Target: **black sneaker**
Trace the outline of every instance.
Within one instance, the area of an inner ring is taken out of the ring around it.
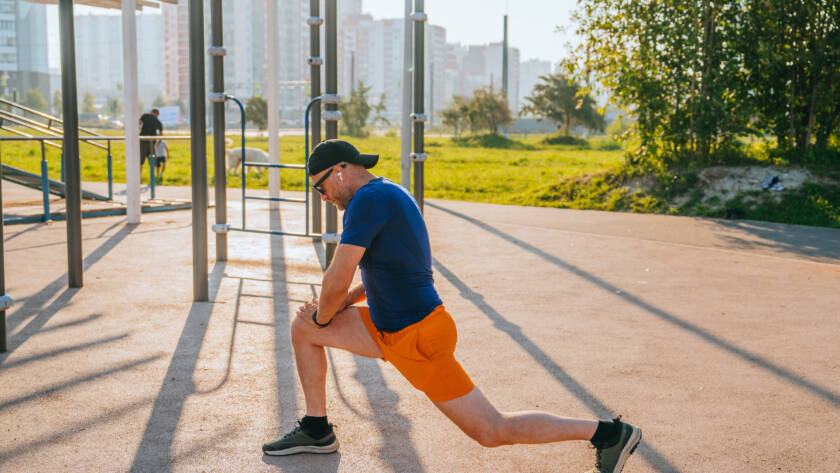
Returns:
[[[630,424],[622,422],[617,418],[612,421],[617,424],[620,430],[618,442],[610,447],[598,448],[596,455],[596,466],[594,470],[590,470],[590,473],[620,473],[628,457],[633,454],[640,442],[642,434],[641,429]]]
[[[337,451],[339,446],[339,442],[333,431],[332,426],[330,428],[330,432],[321,438],[314,438],[305,433],[298,422],[297,427],[277,441],[269,444],[262,445],[263,454],[280,456],[301,453],[331,453]]]

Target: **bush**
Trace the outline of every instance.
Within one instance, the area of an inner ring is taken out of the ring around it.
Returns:
[[[589,148],[589,143],[587,140],[577,137],[571,135],[567,136],[560,134],[556,134],[548,137],[542,140],[543,144],[558,145],[565,145],[576,146],[584,148]]]

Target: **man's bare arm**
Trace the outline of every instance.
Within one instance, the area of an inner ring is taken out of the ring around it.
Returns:
[[[348,292],[357,266],[367,249],[355,245],[345,244],[338,244],[333,260],[323,278],[322,289],[318,305],[317,319],[320,324],[326,324],[333,318],[335,314],[346,306],[346,302],[352,294]],[[352,292],[358,292],[357,286]]]

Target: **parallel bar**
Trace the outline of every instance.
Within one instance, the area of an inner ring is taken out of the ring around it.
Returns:
[[[244,166],[256,167],[269,168],[292,169],[304,170],[307,167],[304,165],[296,164],[272,163],[250,162],[244,162]]]
[[[322,235],[318,234],[310,234],[291,232],[285,232],[264,230],[239,228],[233,227],[229,227],[228,230],[231,231],[236,231],[252,233],[269,234],[271,235],[288,236],[304,237],[317,238],[315,239],[321,238]]]
[[[252,200],[257,200],[277,202],[288,202],[301,203],[305,203],[308,201],[305,199],[288,198],[276,197],[249,196],[245,196],[245,199]]]
[[[76,80],[73,0],[58,0],[60,34],[63,110],[65,124],[63,132],[63,152],[66,168],[66,205],[67,225],[68,285],[72,288],[83,287],[83,269],[81,223],[81,172],[79,159],[78,122],[78,110]]]
[[[311,101],[309,105],[311,107],[312,131],[312,148],[321,142],[321,105],[314,100],[321,95],[321,68],[322,60],[315,60],[314,58],[320,59],[320,25],[324,20],[320,18],[319,5],[319,0],[310,0],[310,17],[314,20],[309,22],[310,26],[310,53]],[[311,199],[312,233],[321,233],[322,225],[321,196],[314,190],[309,190]],[[307,145],[305,150],[308,164],[309,146]],[[306,188],[309,189],[308,176],[308,171]],[[308,110],[305,117],[310,118]]]
[[[215,190],[215,223],[223,223],[227,222],[226,181],[225,148],[225,102],[213,103],[214,170]],[[211,0],[211,50],[223,51],[223,25],[222,0]],[[224,93],[224,68],[222,55],[214,54],[211,60],[213,91],[217,93]],[[227,234],[216,234],[216,261],[226,261],[228,250]]]
[[[337,68],[338,64],[337,51],[337,0],[325,0],[326,46],[326,94],[337,94]],[[326,203],[326,233],[337,233],[337,210],[334,205]],[[338,121],[326,121],[326,140],[338,138]],[[327,242],[325,250],[326,259],[328,267],[334,255],[336,244]],[[337,111],[339,105],[331,104],[326,106],[327,111]]]
[[[193,301],[207,301],[209,297],[207,258],[207,184],[206,139],[196,139],[191,141],[192,221],[193,265]],[[203,0],[189,0],[189,45],[190,67],[190,111],[191,135],[197,137],[206,137],[206,105],[204,73],[205,69],[204,52],[204,25]]]

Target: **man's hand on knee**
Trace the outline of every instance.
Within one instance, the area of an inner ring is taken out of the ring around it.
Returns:
[[[318,308],[318,298],[313,298],[313,299],[305,303],[299,307],[296,314],[299,319],[304,322],[313,327],[317,328],[321,328],[314,322],[313,317]]]

